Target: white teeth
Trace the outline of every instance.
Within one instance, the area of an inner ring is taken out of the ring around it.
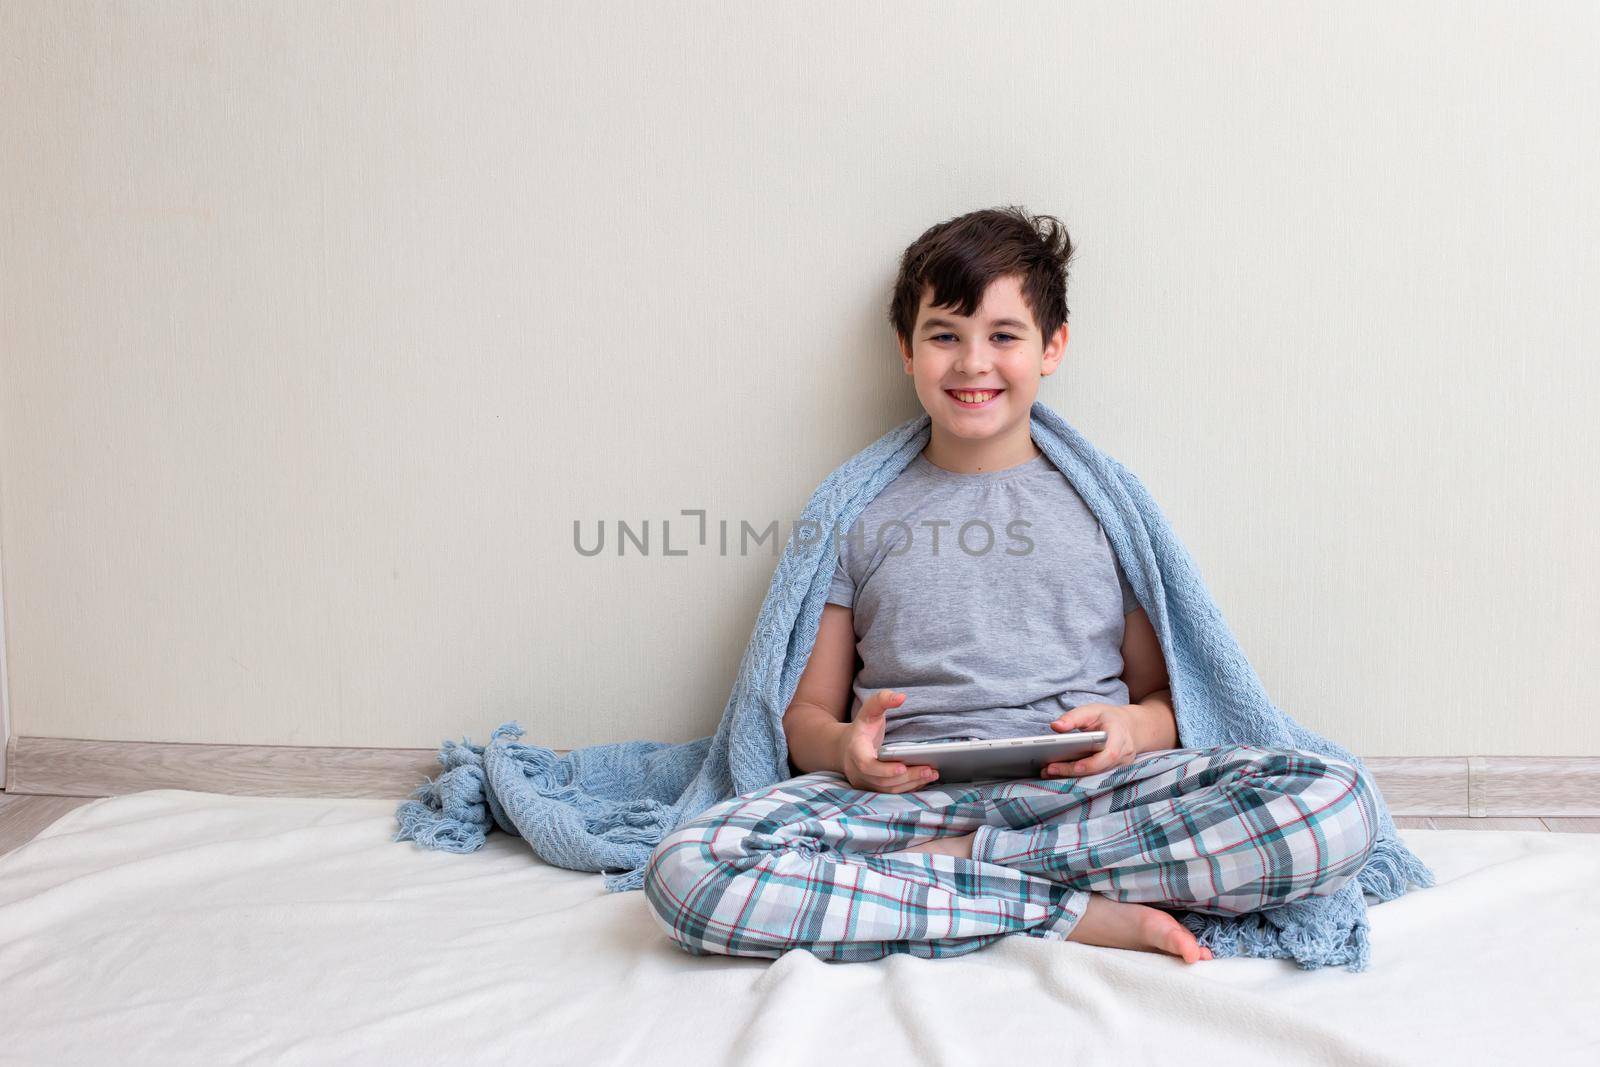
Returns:
[[[971,403],[983,403],[995,395],[999,391],[970,392],[952,391],[955,396],[964,402]]]

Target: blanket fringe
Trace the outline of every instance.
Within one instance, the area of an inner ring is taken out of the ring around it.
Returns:
[[[534,796],[582,815],[583,832],[599,842],[622,847],[645,858],[681,820],[673,806],[649,797],[598,803],[592,793],[604,783],[580,782],[578,761],[545,747],[516,742],[526,732],[514,721],[497,726],[485,745],[445,740],[436,758],[445,771],[417,787],[396,810],[397,829],[392,841],[410,840],[426,848],[465,854],[479,849],[496,825],[512,835],[524,836],[517,823],[528,815],[526,801]],[[573,863],[583,858],[563,849],[547,833],[528,841],[540,857],[557,865],[594,870],[596,866]],[[643,889],[644,862],[636,867],[604,867],[609,892]],[[490,748],[507,757],[491,767]],[[507,811],[507,799],[518,811]],[[535,818],[534,830],[544,824]]]
[[[1392,833],[1383,831],[1357,877],[1331,896],[1308,898],[1274,909],[1229,918],[1184,911],[1178,917],[1202,945],[1210,949],[1215,957],[1291,958],[1302,970],[1341,964],[1352,973],[1367,970],[1370,965],[1370,927],[1362,894],[1373,894],[1380,901],[1392,900],[1408,891],[1409,886],[1431,887],[1437,883],[1434,874]]]
[[[1369,925],[1357,885],[1352,881],[1331,896],[1307,898],[1270,910],[1226,917],[1184,911],[1177,917],[1215,957],[1288,958],[1304,971],[1342,964],[1350,972],[1366,971],[1370,964]]]
[[[484,746],[473,745],[464,738],[460,743],[446,739],[436,757],[445,770],[438,777],[420,784],[397,809],[396,817],[399,828],[391,841],[412,840],[427,848],[457,853],[469,853],[481,847],[492,824],[483,763]]]
[[[1435,875],[1395,836],[1385,833],[1380,836],[1368,861],[1358,874],[1358,880],[1363,890],[1376,896],[1381,901],[1392,900],[1406,893],[1410,884],[1426,888],[1436,885]]]
[[[604,876],[603,888],[608,892],[623,892],[643,889],[645,871],[646,867],[641,867],[618,874],[608,874]]]

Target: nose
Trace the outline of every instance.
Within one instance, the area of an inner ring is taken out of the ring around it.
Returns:
[[[954,368],[960,374],[971,376],[980,375],[988,371],[993,362],[985,343],[975,340],[971,345],[965,346],[959,351]]]

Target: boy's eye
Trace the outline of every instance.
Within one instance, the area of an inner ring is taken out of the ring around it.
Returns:
[[[940,340],[949,337],[955,336],[946,332],[938,335],[934,335],[930,340]],[[1018,338],[1014,336],[1006,333],[998,333],[993,336],[1014,340]]]

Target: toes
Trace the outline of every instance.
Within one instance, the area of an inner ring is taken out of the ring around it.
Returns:
[[[1182,957],[1187,964],[1210,958],[1209,951],[1201,947],[1193,934],[1174,917],[1165,912],[1157,911],[1160,927],[1157,937],[1157,943],[1165,952]]]

